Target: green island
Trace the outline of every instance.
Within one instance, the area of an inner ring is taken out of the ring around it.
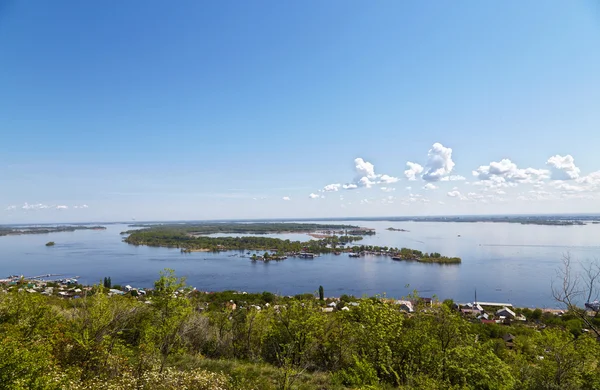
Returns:
[[[56,245],[55,244],[55,242],[53,241],[49,241],[51,242],[48,242],[44,245],[48,247]]]
[[[362,240],[362,234],[374,234],[373,230],[360,228],[356,226],[343,225],[294,224],[280,223],[270,224],[227,224],[205,225],[157,225],[138,230],[131,230],[123,233],[128,235],[123,241],[133,245],[140,245],[177,248],[181,248],[183,252],[203,251],[250,250],[263,251],[267,250],[282,254],[306,252],[319,253],[328,253],[336,251],[340,246],[344,246],[349,243]],[[212,237],[206,236],[214,233],[229,234],[265,234],[304,233],[313,235],[321,238],[304,242],[285,239],[257,236],[231,237]],[[346,235],[335,235],[336,231]]]
[[[164,270],[152,288],[123,287],[106,278],[95,286],[80,285],[73,279],[52,281],[32,280],[16,277],[0,281],[0,389],[60,390],[125,389],[159,390],[194,389],[198,390],[361,389],[384,390],[434,389],[487,390],[596,389],[600,383],[600,314],[572,306],[565,311],[506,307],[501,304],[457,304],[452,301],[421,297],[415,292],[399,300],[380,296],[358,298],[346,295],[332,297],[327,294],[327,286],[315,286],[315,292],[293,296],[237,291],[208,292],[189,287],[171,270]]]
[[[457,257],[449,257],[443,256],[436,252],[428,253],[424,253],[420,251],[412,249],[406,248],[401,248],[394,256],[392,259],[401,261],[402,260],[412,260],[420,262],[429,263],[452,264],[456,264],[461,263],[461,258]]]
[[[183,225],[157,225],[138,230],[131,230],[123,233],[128,235],[123,241],[132,245],[141,245],[157,247],[179,248],[183,253],[198,252],[241,251],[265,251],[264,255],[253,254],[251,259],[264,261],[275,260],[283,260],[288,256],[313,257],[313,255],[332,253],[337,254],[348,253],[353,257],[359,257],[365,255],[379,255],[390,256],[395,260],[410,260],[427,263],[456,264],[461,262],[460,258],[442,256],[438,253],[425,253],[413,249],[382,246],[364,245],[356,245],[350,246],[351,243],[362,240],[362,235],[370,235],[375,234],[375,230],[360,228],[355,226],[333,225],[293,224],[291,228],[282,224],[258,224],[257,228],[243,224],[227,224],[227,227],[208,225],[193,226]],[[217,228],[219,233],[228,234],[256,234],[257,231],[266,234],[277,232],[300,232],[309,234],[317,239],[302,242],[285,239],[257,236],[227,237],[210,237],[206,234],[213,234]],[[340,236],[333,234],[337,232],[348,234]]]
[[[124,234],[130,234],[135,232],[148,230],[155,231],[164,231],[180,233],[184,233],[192,235],[204,235],[221,233],[232,234],[262,234],[313,233],[317,232],[325,234],[363,235],[375,234],[374,230],[353,225],[333,224],[291,223],[180,223],[178,224],[140,224],[130,225],[130,227],[140,227],[146,229],[138,230],[132,230],[121,233]]]
[[[5,227],[0,227],[0,236],[18,235],[37,234],[44,234],[66,232],[73,232],[79,230],[104,230],[107,228],[103,226],[17,226],[9,227],[3,226]]]
[[[386,230],[390,231],[405,232],[409,232],[409,230],[402,229],[400,228],[401,229],[390,227],[386,229]]]

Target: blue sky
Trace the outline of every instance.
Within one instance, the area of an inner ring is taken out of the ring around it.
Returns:
[[[600,7],[596,1],[460,2],[430,4],[388,1],[220,2],[179,1],[176,5],[160,1],[90,2],[56,0],[51,2],[3,1],[0,6],[0,223],[57,221],[367,216],[512,213],[533,212],[599,212],[600,188]]]

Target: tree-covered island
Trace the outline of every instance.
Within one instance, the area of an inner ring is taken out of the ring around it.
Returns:
[[[430,263],[451,264],[456,264],[461,263],[461,258],[457,257],[449,257],[443,256],[436,252],[428,253],[424,253],[420,251],[412,249],[405,248],[401,248],[396,254],[393,258],[393,260],[412,260],[420,262]]]
[[[138,230],[131,230],[123,233],[128,235],[123,241],[129,244],[182,249],[180,250],[185,253],[202,251],[207,252],[230,251],[228,250],[265,252],[264,255],[253,254],[251,259],[264,261],[284,259],[288,256],[297,256],[333,253],[338,255],[344,252],[350,253],[352,257],[359,257],[363,255],[379,255],[390,256],[395,260],[412,260],[420,262],[433,263],[456,264],[461,262],[460,258],[443,256],[438,253],[425,253],[417,250],[384,246],[362,245],[350,245],[353,243],[362,240],[362,236],[375,234],[375,230],[346,225],[331,225],[278,223],[260,224],[174,225],[157,225]],[[256,234],[276,234],[278,233],[304,233],[319,238],[307,241],[299,241],[261,236]],[[230,237],[215,237],[207,236],[214,233],[229,234],[254,234],[253,236]]]
[[[0,227],[0,236],[16,235],[37,234],[59,233],[62,232],[73,232],[77,230],[104,230],[107,228],[103,226],[87,226],[76,226],[8,226]]]
[[[124,233],[129,235],[123,240],[128,244],[175,248],[180,248],[183,252],[206,251],[246,250],[269,251],[279,254],[287,254],[304,252],[319,253],[328,253],[336,251],[350,243],[362,240],[362,235],[374,234],[373,230],[350,225],[275,223],[257,223],[253,224],[231,223],[224,224],[176,225],[157,225],[138,230],[131,230]],[[260,236],[266,234],[283,234],[292,233],[317,234],[322,238],[305,242]],[[207,236],[214,233],[227,234],[253,234],[253,236],[233,237],[213,237]]]

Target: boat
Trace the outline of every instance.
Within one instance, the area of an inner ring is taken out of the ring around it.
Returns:
[[[356,258],[360,257],[360,254],[356,253],[349,253],[349,257]]]
[[[311,258],[311,259],[315,257],[316,256],[312,253],[300,253],[299,257],[302,258]]]

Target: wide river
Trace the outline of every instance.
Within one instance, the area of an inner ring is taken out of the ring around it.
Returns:
[[[574,261],[583,263],[600,258],[600,224],[580,226],[547,226],[500,223],[459,223],[429,222],[343,221],[349,224],[375,228],[377,235],[364,238],[359,244],[410,248],[463,258],[461,265],[444,265],[394,261],[387,257],[373,256],[350,258],[346,255],[325,255],[311,260],[292,258],[280,262],[254,263],[235,252],[182,254],[178,249],[138,247],[123,243],[119,232],[128,229],[127,225],[106,225],[108,230],[0,237],[0,277],[16,274],[30,276],[45,274],[60,274],[79,277],[80,282],[87,284],[99,283],[105,276],[110,276],[114,284],[151,287],[161,269],[173,267],[178,275],[187,277],[188,284],[206,291],[233,290],[253,292],[268,291],[287,295],[317,291],[320,284],[324,286],[326,296],[349,294],[357,296],[381,294],[399,298],[414,290],[427,297],[435,295],[441,299],[450,298],[460,302],[473,300],[475,289],[479,301],[509,302],[518,306],[541,307],[556,307],[550,290],[563,255],[569,253]],[[301,241],[311,238],[303,234],[272,235]],[[387,227],[402,228],[410,232],[387,231]],[[47,241],[56,241],[55,247],[45,247]]]

